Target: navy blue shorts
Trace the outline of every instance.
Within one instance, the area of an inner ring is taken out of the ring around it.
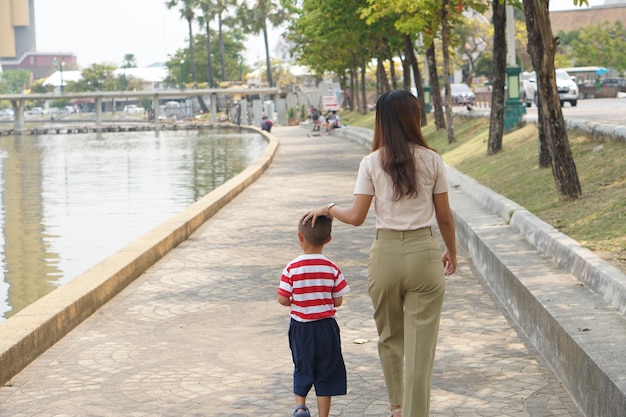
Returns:
[[[303,323],[292,319],[289,328],[289,342],[294,364],[294,394],[305,398],[313,385],[317,396],[328,396],[345,395],[347,391],[347,381],[346,370],[341,350],[340,332],[338,324],[333,317],[321,320]]]

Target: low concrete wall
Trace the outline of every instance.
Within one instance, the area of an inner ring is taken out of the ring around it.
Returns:
[[[211,192],[206,196],[167,221],[139,238],[84,273],[35,302],[0,324],[0,383],[5,383],[40,355],[122,290],[168,252],[185,240],[201,225],[248,186],[260,177],[269,166],[278,148],[278,142],[274,136],[255,128],[249,128],[264,136],[268,142],[268,146],[260,157],[242,172]]]
[[[512,201],[505,198],[451,167],[447,167],[448,180],[452,186],[451,195],[462,200],[463,211],[453,208],[456,221],[458,242],[468,253],[478,271],[518,325],[549,364],[566,387],[585,415],[610,417],[626,416],[626,369],[623,364],[626,352],[626,277],[618,270]],[[373,132],[368,129],[346,127],[332,131],[334,135],[356,141],[370,148]]]
[[[464,175],[452,168],[448,167],[448,177],[452,183],[462,184],[464,191],[470,195],[491,212],[495,213],[502,219],[516,229],[522,236],[542,253],[548,256],[564,270],[573,275],[599,295],[609,304],[622,314],[626,314],[626,276],[619,270],[600,258],[592,252],[580,246],[577,242],[530,213],[523,207],[483,186],[473,179]]]

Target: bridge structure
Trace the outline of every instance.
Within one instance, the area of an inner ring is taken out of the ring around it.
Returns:
[[[135,99],[147,97],[152,98],[155,123],[160,121],[160,114],[159,101],[165,99],[203,97],[210,97],[210,105],[211,121],[214,125],[217,121],[217,97],[226,95],[245,100],[250,96],[273,95],[280,93],[278,88],[230,88],[226,89],[176,89],[141,91],[113,91],[46,93],[22,94],[0,94],[0,100],[7,100],[11,102],[14,114],[14,130],[19,133],[25,129],[25,101],[37,100],[51,101],[65,99],[93,99],[95,103],[95,119],[96,127],[102,126],[103,119],[102,102],[108,99],[126,99],[131,98]],[[259,101],[258,109],[260,114],[261,105]]]

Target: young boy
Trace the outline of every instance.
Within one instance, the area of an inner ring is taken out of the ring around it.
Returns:
[[[294,390],[296,406],[293,417],[310,417],[310,413],[306,405],[306,397],[312,386],[315,386],[319,417],[328,417],[331,403],[331,396],[346,394],[347,388],[346,370],[341,350],[340,331],[335,318],[336,310],[342,303],[343,295],[349,292],[349,287],[338,267],[322,254],[323,247],[331,240],[332,222],[330,218],[322,216],[317,218],[315,228],[311,227],[311,219],[304,225],[300,219],[297,235],[303,254],[291,261],[283,271],[278,291],[278,303],[290,307],[291,320],[288,334],[290,347],[294,364]]]

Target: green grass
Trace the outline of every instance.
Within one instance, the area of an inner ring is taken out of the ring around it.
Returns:
[[[595,142],[580,132],[569,131],[568,136],[583,193],[582,198],[567,202],[559,200],[551,169],[538,169],[538,134],[535,124],[529,124],[504,136],[502,153],[492,156],[487,156],[487,146],[489,123],[488,118],[476,118],[454,117],[456,143],[448,144],[446,130],[436,131],[431,114],[427,125],[422,129],[430,145],[439,151],[445,162],[491,189],[523,206],[535,215],[588,248],[621,270],[626,273],[626,143],[619,141]],[[373,129],[374,113],[363,116],[353,112],[345,112],[340,116],[346,124]]]

